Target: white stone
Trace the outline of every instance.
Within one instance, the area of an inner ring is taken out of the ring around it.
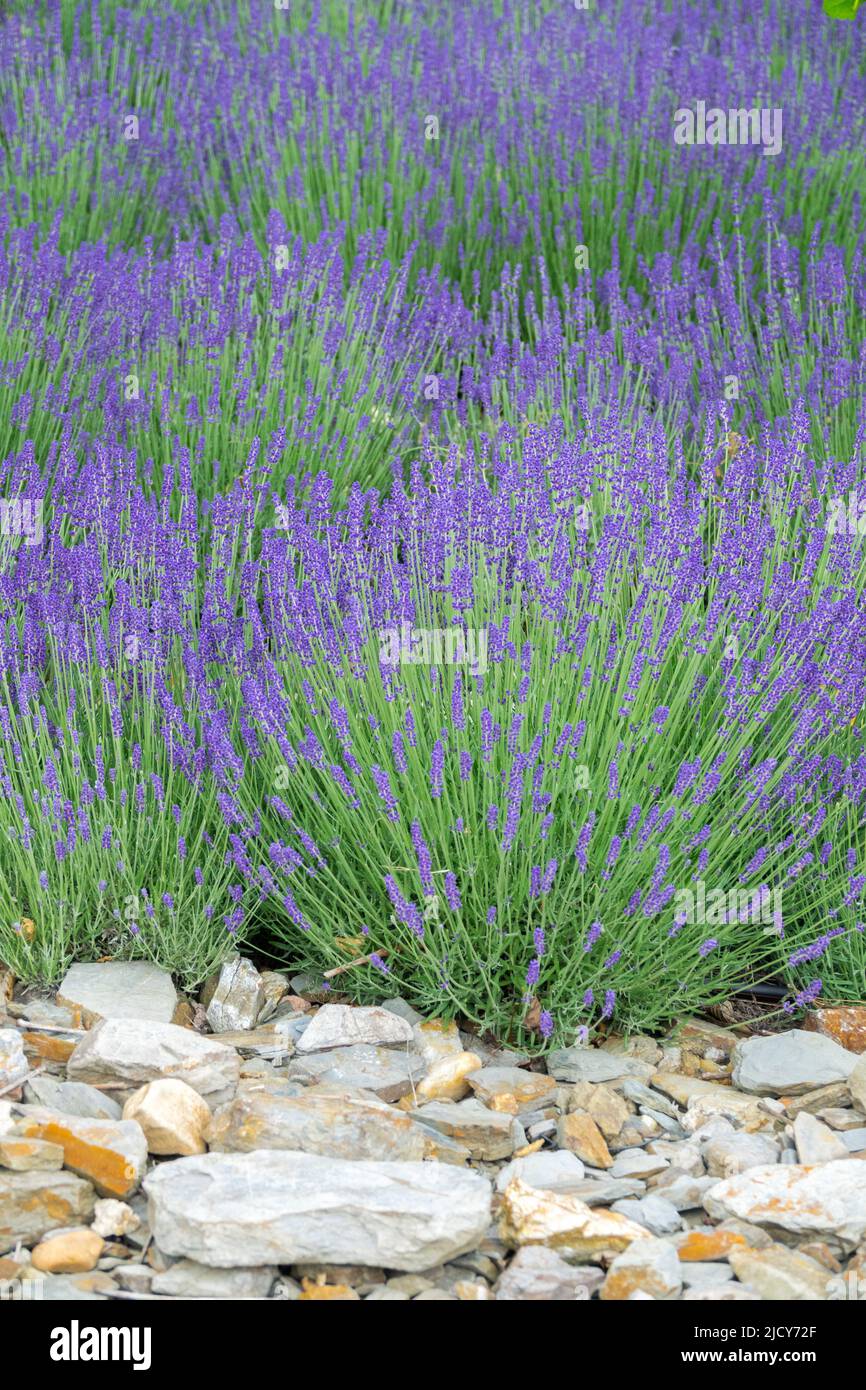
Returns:
[[[218,1034],[235,1031],[245,1031],[253,1029],[266,1001],[265,985],[259,972],[251,961],[242,957],[234,957],[222,964],[217,985],[207,1008],[207,1019],[213,1032]]]
[[[29,1067],[24,1050],[22,1037],[18,1030],[13,1028],[2,1028],[0,1032],[0,1087],[10,1087],[21,1081],[27,1075]]]
[[[181,1259],[164,1272],[155,1274],[150,1286],[154,1293],[186,1298],[229,1299],[266,1298],[279,1272],[275,1265],[250,1268],[213,1268],[188,1259]]]
[[[81,1009],[84,1017],[93,1019],[108,1018],[140,1019],[170,1024],[177,1005],[177,995],[170,974],[148,961],[76,963],[70,967],[58,990],[58,1001]]]
[[[243,1154],[214,1154],[180,1159],[162,1164],[146,1178],[150,1224],[158,1247],[169,1254],[221,1267],[303,1263],[359,1264],[419,1273],[478,1247],[490,1222],[491,1189],[488,1181],[476,1173],[439,1163],[387,1163],[338,1160],[284,1150]]]
[[[373,1007],[367,1008],[333,1004],[326,1004],[321,1007],[297,1042],[297,1053],[305,1054],[358,1045],[393,1046],[412,1042],[412,1028],[405,1020],[385,1009]]]
[[[834,1238],[847,1249],[855,1248],[866,1238],[866,1162],[851,1158],[823,1163],[816,1167],[781,1164],[753,1169],[713,1186],[704,1196],[704,1207],[715,1220],[733,1217],[806,1237]]]
[[[849,1151],[845,1143],[817,1118],[806,1111],[802,1111],[796,1116],[793,1127],[798,1160],[802,1165],[814,1165],[848,1157]]]
[[[92,1083],[123,1082],[132,1089],[162,1077],[173,1077],[184,1081],[213,1105],[229,1100],[235,1093],[239,1076],[239,1058],[235,1050],[211,1038],[171,1024],[129,1019],[106,1019],[91,1030],[76,1047],[67,1064],[68,1079]]]

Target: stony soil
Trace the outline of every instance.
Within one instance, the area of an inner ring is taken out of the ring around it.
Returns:
[[[373,1300],[793,1300],[866,1298],[866,1008],[821,1009],[789,1032],[766,1034],[683,1018],[665,1039],[608,1037],[600,1048],[569,1047],[541,1059],[497,1047],[452,1023],[422,1018],[400,998],[376,1008],[351,1007],[310,977],[289,978],[240,959],[228,963],[196,1002],[179,999],[169,976],[146,963],[75,965],[54,997],[18,988],[0,966],[0,1285],[5,1296],[61,1299],[226,1298]]]

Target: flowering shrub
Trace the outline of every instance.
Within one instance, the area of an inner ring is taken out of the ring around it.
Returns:
[[[396,993],[513,1036],[569,1041],[607,1020],[644,1029],[770,975],[787,977],[792,1011],[817,997],[863,997],[864,692],[863,429],[864,56],[855,32],[808,7],[735,5],[720,19],[695,0],[577,11],[568,4],[419,4],[172,5],[143,14],[97,0],[41,14],[13,5],[0,23],[0,259],[0,952],[23,978],[56,979],[74,954],[150,955],[194,984],[243,941],[310,968],[365,958],[340,984],[363,1000]],[[673,112],[701,95],[729,106],[783,109],[776,151],[675,141]]]

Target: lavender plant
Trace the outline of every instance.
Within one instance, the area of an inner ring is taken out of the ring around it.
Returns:
[[[816,7],[675,0],[662,6],[490,3],[226,0],[155,7],[91,0],[81,6],[5,7],[0,32],[0,955],[25,979],[55,979],[73,955],[148,955],[195,984],[242,941],[313,968],[369,957],[341,979],[358,999],[395,993],[532,1043],[569,1041],[606,1023],[645,1028],[767,976],[790,982],[789,1008],[863,995],[863,555],[864,55],[855,24],[836,24]],[[677,142],[675,108],[703,103],[779,111],[778,149]]]

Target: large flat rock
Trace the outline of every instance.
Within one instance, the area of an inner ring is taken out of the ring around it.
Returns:
[[[97,1085],[112,1082],[122,1082],[134,1089],[162,1076],[183,1080],[213,1105],[229,1101],[236,1091],[240,1065],[237,1053],[217,1040],[171,1024],[132,1019],[105,1019],[94,1027],[78,1044],[68,1062],[68,1079]]]
[[[145,1180],[151,1228],[158,1247],[166,1253],[225,1268],[309,1262],[370,1266],[420,1272],[477,1247],[490,1223],[491,1186],[481,1175],[443,1164],[356,1162],[272,1149],[248,1154],[211,1154],[178,1159],[161,1165]]]
[[[144,1019],[154,1022],[171,1023],[177,1004],[177,994],[169,973],[146,961],[114,961],[101,963],[77,963],[70,967],[58,990],[58,1001],[80,1009],[84,1018],[93,1021],[104,1018]]]

